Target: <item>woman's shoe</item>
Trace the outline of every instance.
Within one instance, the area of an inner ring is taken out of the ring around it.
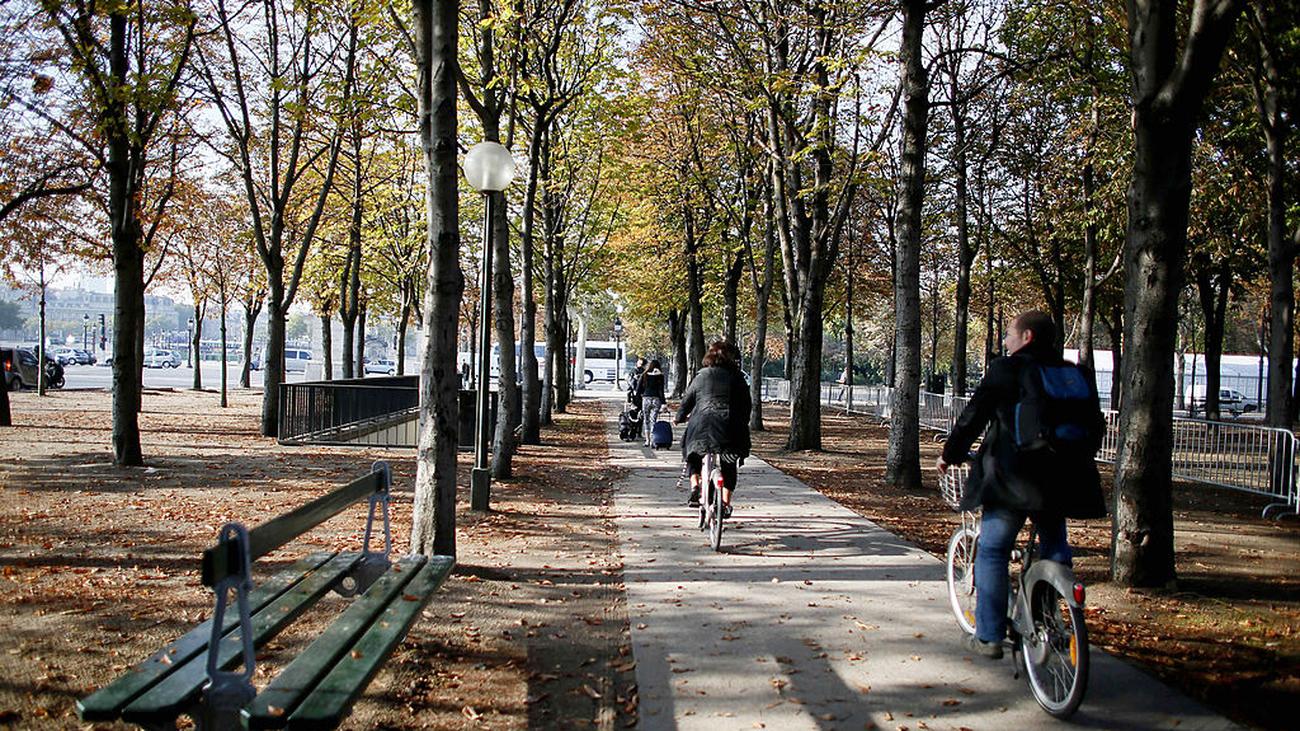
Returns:
[[[730,519],[732,514],[732,506],[728,504],[724,504],[722,507],[722,515],[723,519]]]

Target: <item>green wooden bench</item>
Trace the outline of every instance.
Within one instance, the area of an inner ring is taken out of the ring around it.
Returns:
[[[451,570],[455,560],[446,556],[407,556],[390,561],[389,490],[392,475],[386,462],[376,462],[370,473],[322,497],[250,530],[234,522],[221,528],[217,544],[202,554],[202,579],[216,594],[213,617],[158,651],[107,686],[77,702],[82,721],[124,720],[148,728],[173,728],[181,715],[191,716],[200,729],[255,728],[317,729],[337,726],[407,632]],[[369,508],[363,552],[316,552],[253,587],[252,563],[365,498]],[[331,591],[356,599],[301,653],[258,693],[251,683],[255,668],[255,649],[279,633]],[[370,550],[377,512],[383,516],[383,551]],[[235,607],[227,607],[233,594]]]

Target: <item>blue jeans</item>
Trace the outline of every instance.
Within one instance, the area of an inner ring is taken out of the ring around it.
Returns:
[[[985,508],[982,515],[975,564],[975,585],[977,589],[976,625],[978,638],[985,642],[1000,642],[1005,638],[1009,583],[1008,565],[1011,551],[1020,530],[1029,515],[1025,512],[998,508]],[[1039,557],[1072,566],[1072,553],[1066,538],[1065,518],[1036,515],[1033,519],[1038,531]]]

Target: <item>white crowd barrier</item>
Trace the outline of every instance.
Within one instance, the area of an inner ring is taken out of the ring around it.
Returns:
[[[1264,508],[1264,517],[1277,513],[1300,514],[1300,483],[1297,479],[1297,438],[1291,430],[1236,423],[1174,417],[1173,474],[1176,478],[1262,495],[1276,500]],[[846,409],[846,413],[867,415],[887,422],[892,415],[893,388],[885,386],[852,386],[836,383],[823,383],[819,386],[822,405]],[[964,397],[920,391],[918,407],[920,425],[943,436],[950,432],[956,420],[969,401]],[[1119,447],[1119,414],[1114,411],[1104,411],[1108,428],[1096,460],[1114,465]],[[762,391],[764,400],[789,402],[790,382],[783,379],[764,378]]]

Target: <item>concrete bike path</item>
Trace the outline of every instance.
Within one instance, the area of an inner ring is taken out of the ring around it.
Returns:
[[[618,440],[616,420],[608,421],[612,463],[631,472],[615,486],[615,511],[621,545],[643,731],[666,729],[998,729],[1052,728],[1060,724],[1038,709],[1023,678],[1013,680],[1010,656],[999,662],[965,656],[947,602],[943,562],[758,459],[749,459],[741,470],[735,513],[723,536],[723,553],[712,552],[693,510],[684,505],[687,492],[675,487],[681,468],[679,445],[658,452]],[[1143,673],[1093,647],[1089,690],[1073,725],[1109,729],[1230,729],[1241,728]],[[617,406],[606,405],[607,416],[616,416]]]

